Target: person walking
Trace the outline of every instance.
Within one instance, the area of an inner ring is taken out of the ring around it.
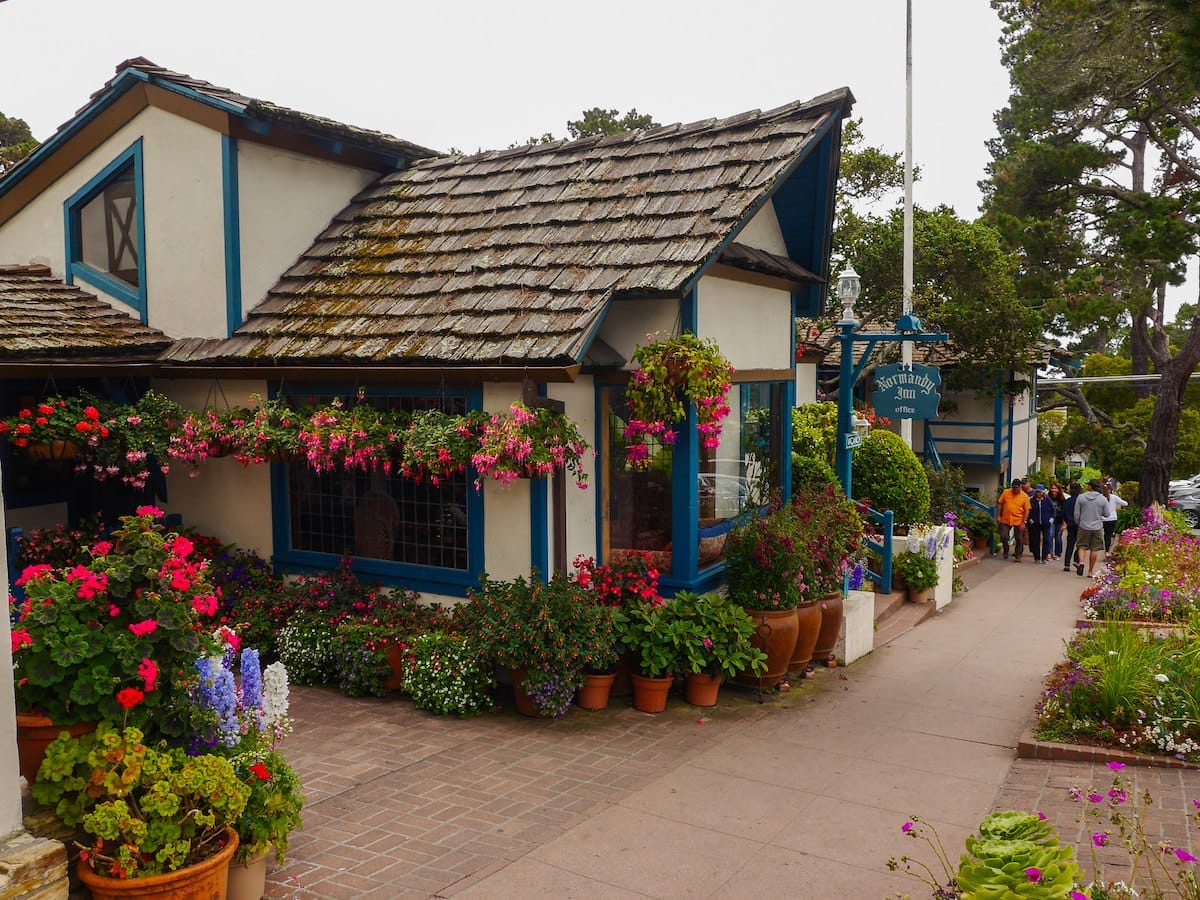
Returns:
[[[1081,560],[1087,553],[1087,577],[1094,577],[1098,553],[1104,549],[1103,518],[1107,510],[1107,502],[1101,492],[1101,482],[1097,479],[1091,479],[1088,484],[1088,491],[1079,496],[1075,504],[1073,513],[1077,528],[1077,545]],[[1077,575],[1084,576],[1084,563],[1080,561],[1075,567]]]
[[[1002,492],[998,498],[996,515],[1002,543],[1004,560],[1009,558],[1009,542],[1011,537],[1013,544],[1013,561],[1019,562],[1023,552],[1023,541],[1026,522],[1029,516],[1031,504],[1029,498],[1022,489],[1022,479],[1014,478],[1009,489]]]
[[[1065,510],[1066,496],[1059,482],[1053,482],[1047,494],[1055,506],[1055,518],[1053,532],[1053,545],[1050,560],[1063,559],[1065,534]]]
[[[1034,487],[1028,523],[1029,546],[1036,563],[1046,564],[1053,548],[1053,534],[1055,514],[1055,506],[1048,496],[1044,485],[1038,484]]]
[[[1076,564],[1077,527],[1074,516],[1074,508],[1077,500],[1082,491],[1081,487],[1078,482],[1072,481],[1069,485],[1067,498],[1063,505],[1063,514],[1066,536],[1065,546],[1063,556],[1063,572],[1069,572],[1072,566]]]
[[[1107,556],[1111,549],[1119,509],[1129,504],[1117,494],[1110,481],[1102,484],[1101,491],[1106,503],[1106,510],[1103,519],[1104,550]]]

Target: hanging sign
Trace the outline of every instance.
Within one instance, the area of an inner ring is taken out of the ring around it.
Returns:
[[[940,400],[938,389],[941,384],[940,368],[916,364],[906,367],[902,364],[878,366],[874,378],[875,382],[874,407],[877,414],[887,418],[910,419],[928,419],[937,417]]]

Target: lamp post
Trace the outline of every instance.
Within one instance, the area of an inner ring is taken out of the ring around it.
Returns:
[[[859,326],[854,313],[854,305],[861,292],[861,278],[852,266],[848,265],[838,276],[837,295],[843,306],[841,319],[837,324],[841,348],[838,399],[838,417],[836,455],[836,473],[847,496],[851,495],[852,463],[851,450],[861,442],[861,435],[855,431],[852,402],[854,360],[853,356],[854,336]]]

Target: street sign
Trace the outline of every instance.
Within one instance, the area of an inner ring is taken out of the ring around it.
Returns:
[[[857,432],[844,433],[843,438],[844,448],[847,450],[853,449],[861,446],[863,438],[861,434]]]
[[[938,391],[941,381],[940,368],[916,364],[906,367],[902,364],[878,366],[875,372],[874,407],[878,415],[893,419],[928,419],[937,417],[940,398]]]

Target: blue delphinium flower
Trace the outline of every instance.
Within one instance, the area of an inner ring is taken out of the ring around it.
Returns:
[[[200,658],[196,664],[201,676],[201,682],[198,699],[217,713],[219,740],[230,748],[236,746],[241,740],[241,731],[237,716],[237,705],[236,690],[232,672],[212,659]]]
[[[243,710],[251,714],[255,725],[261,726],[263,695],[262,677],[258,651],[254,649],[245,649],[241,655],[241,684],[242,694],[241,701]]]

